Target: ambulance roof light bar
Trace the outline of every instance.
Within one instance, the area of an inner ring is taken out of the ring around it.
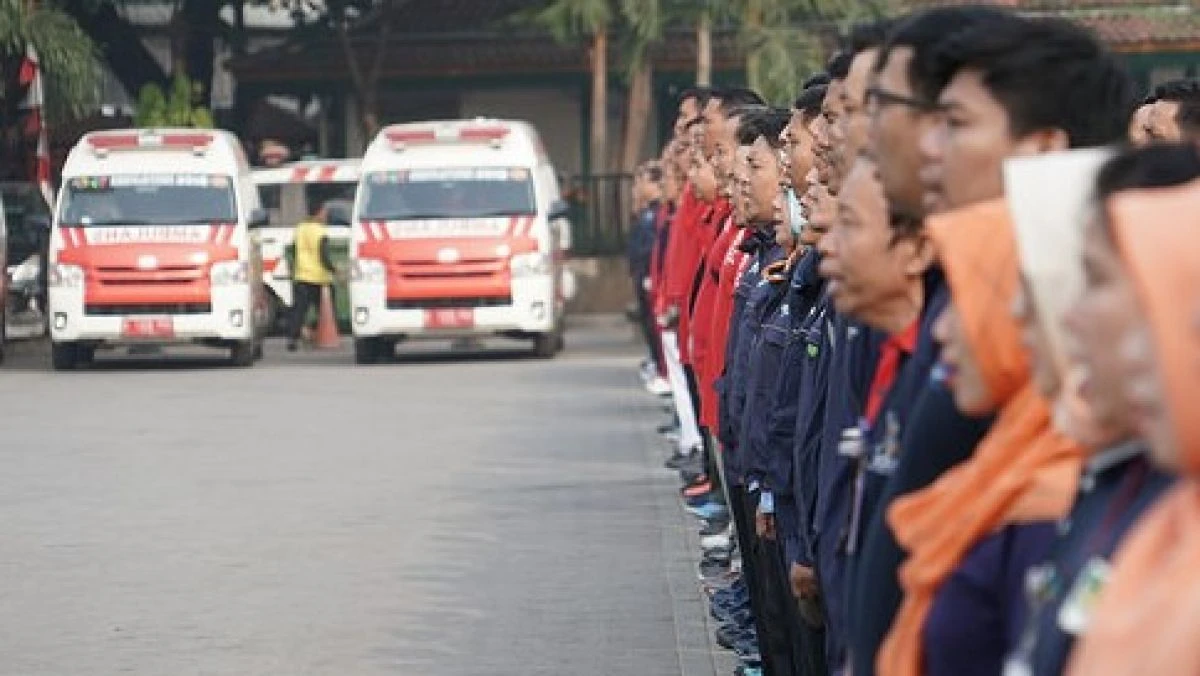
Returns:
[[[494,149],[499,149],[511,131],[506,125],[476,125],[459,127],[442,126],[437,128],[393,129],[385,131],[385,136],[395,152],[400,152],[412,145],[435,143],[485,143]]]
[[[142,150],[177,150],[190,149],[195,156],[203,156],[211,146],[214,140],[212,134],[195,132],[169,133],[161,133],[151,130],[139,132],[102,133],[89,135],[88,142],[97,157],[104,158],[111,152]]]

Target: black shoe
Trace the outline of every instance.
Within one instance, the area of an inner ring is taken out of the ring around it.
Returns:
[[[298,345],[297,341],[293,340],[289,340],[287,344],[287,351],[294,352],[298,350]]]
[[[739,643],[743,644],[752,637],[742,628],[738,626],[730,624],[723,624],[715,630],[714,635],[715,641],[717,645],[727,650],[734,650]]]
[[[672,469],[677,470],[690,460],[693,454],[683,454],[677,450],[665,461],[664,466],[668,469]]]
[[[719,566],[727,570],[732,561],[732,551],[725,551],[723,552],[705,552],[701,561],[701,566],[708,565]]]
[[[716,579],[729,573],[730,567],[730,562],[719,562],[708,560],[700,562],[698,566],[698,573],[701,579]]]
[[[715,520],[706,521],[699,532],[700,536],[703,537],[714,535],[724,532],[728,528],[730,523],[728,519],[713,519]]]

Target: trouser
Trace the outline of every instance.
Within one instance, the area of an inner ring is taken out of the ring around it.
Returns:
[[[754,512],[748,509],[753,499],[743,485],[734,483],[731,477],[727,487],[730,506],[734,521],[734,528],[742,558],[742,575],[749,593],[750,604],[761,657],[763,661],[763,673],[771,675],[788,673],[776,671],[772,656],[767,646],[768,630],[765,611],[766,595],[760,558],[757,554],[754,518]]]
[[[667,366],[668,379],[672,389],[672,396],[680,426],[680,434],[678,446],[681,453],[689,453],[701,447],[703,442],[698,426],[695,408],[687,377],[681,362],[677,334],[673,331],[663,331],[662,336],[663,353]]]
[[[786,564],[778,531],[774,540],[754,537],[754,551],[760,576],[763,596],[762,615],[763,632],[759,638],[765,668],[769,661],[770,665],[768,672],[777,676],[799,676],[794,667],[797,661],[793,643],[796,633],[794,620],[798,619],[795,601],[791,593],[789,570]],[[748,510],[757,508],[756,501],[752,496],[747,504]]]
[[[634,296],[636,300],[639,323],[640,328],[647,346],[649,356],[660,376],[666,373],[662,352],[662,347],[649,293],[645,290],[641,279],[634,279]]]
[[[799,676],[826,676],[828,672],[825,656],[826,641],[825,628],[814,626],[805,621],[799,609],[798,601],[790,592],[790,570],[792,563],[800,558],[800,517],[797,506],[792,496],[776,495],[776,527],[781,544],[782,564],[789,586],[788,591],[787,618],[793,654],[793,672]]]
[[[292,281],[293,297],[288,335],[289,339],[294,341],[299,339],[303,327],[311,308],[319,308],[322,286],[323,285],[297,281]]]

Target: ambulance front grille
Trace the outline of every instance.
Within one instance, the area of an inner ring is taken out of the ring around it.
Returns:
[[[145,315],[182,315],[209,314],[213,310],[210,303],[172,303],[168,304],[108,304],[102,305],[90,304],[85,307],[85,314],[89,316],[122,316]]]
[[[513,305],[511,296],[506,297],[460,297],[398,300],[392,299],[387,300],[387,309],[392,310],[425,309],[460,308],[502,307]]]

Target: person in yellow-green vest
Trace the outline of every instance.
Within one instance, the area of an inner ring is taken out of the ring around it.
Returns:
[[[296,226],[294,242],[295,252],[295,263],[293,275],[293,300],[287,347],[289,351],[295,351],[305,321],[311,308],[319,306],[322,288],[333,284],[336,270],[331,258],[325,224],[326,212],[323,206],[310,217]]]

